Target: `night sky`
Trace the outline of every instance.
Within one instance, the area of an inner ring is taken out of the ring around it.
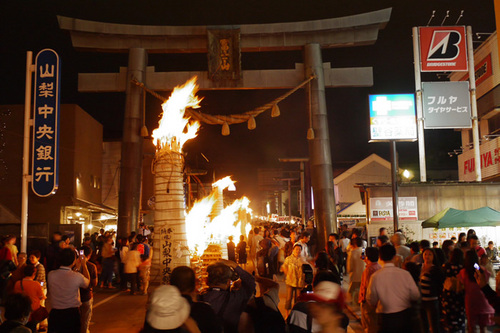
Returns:
[[[25,52],[31,50],[35,54],[43,48],[52,48],[58,52],[62,61],[62,80],[61,103],[75,103],[104,125],[104,139],[119,140],[121,136],[125,94],[119,93],[84,94],[77,92],[77,73],[118,72],[119,66],[127,66],[127,54],[107,54],[77,51],[72,47],[69,33],[59,29],[56,15],[104,22],[153,25],[211,25],[289,22],[339,17],[392,7],[391,19],[374,45],[352,48],[323,50],[323,62],[331,62],[332,67],[373,66],[374,86],[370,88],[350,88],[328,89],[326,94],[329,122],[332,157],[334,168],[349,166],[374,152],[389,160],[389,143],[369,143],[368,94],[414,93],[413,58],[411,27],[426,26],[434,9],[437,13],[430,25],[440,25],[448,9],[451,13],[444,25],[454,25],[463,9],[460,25],[471,25],[474,33],[492,33],[495,29],[493,0],[425,0],[421,1],[385,0],[298,1],[294,0],[248,1],[232,0],[206,1],[120,1],[116,0],[84,1],[37,1],[3,0],[0,5],[0,104],[24,104]],[[308,155],[306,135],[308,120],[304,92],[299,91],[279,104],[282,116],[273,119],[268,111],[257,118],[257,129],[249,131],[246,123],[231,126],[231,136],[221,136],[221,126],[203,125],[198,137],[187,144],[185,149],[190,167],[215,171],[217,179],[230,174],[237,180],[238,195],[247,194],[251,200],[257,190],[257,169],[268,167],[298,167],[283,165],[277,161],[282,157],[304,157]],[[229,91],[199,92],[205,98],[201,104],[204,113],[215,114],[241,113],[271,101],[286,91],[280,90]],[[451,130],[426,130],[427,169],[457,169],[456,157],[450,158],[447,153],[460,147],[460,134]],[[242,69],[289,69],[303,60],[299,51],[242,54]],[[207,70],[206,54],[150,54],[148,66],[155,66],[157,71]],[[418,169],[418,143],[399,143],[398,147],[400,167]],[[157,100],[149,95],[147,102],[147,124],[150,132],[156,127],[161,107]],[[422,77],[422,81],[434,81],[438,79],[434,73]],[[209,159],[208,164],[202,157],[201,152]]]

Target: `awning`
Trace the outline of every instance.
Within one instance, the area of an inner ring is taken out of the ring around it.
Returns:
[[[366,206],[362,204],[362,203],[361,199],[360,201],[356,202],[337,212],[337,218],[366,218]]]
[[[500,226],[500,212],[489,207],[484,207],[472,210],[459,210],[451,208],[447,208],[428,219],[422,222],[422,228],[448,228],[471,227],[496,226]]]

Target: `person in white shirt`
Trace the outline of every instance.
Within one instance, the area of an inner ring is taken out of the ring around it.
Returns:
[[[351,241],[351,250],[348,254],[347,265],[347,271],[349,274],[349,279],[350,283],[348,292],[349,292],[353,304],[358,304],[359,288],[360,290],[361,280],[362,274],[365,267],[364,259],[361,258],[362,252],[362,242],[361,238],[353,238]]]
[[[90,277],[86,262],[86,258],[82,255],[77,258],[75,250],[67,248],[61,251],[60,258],[61,265],[59,269],[51,271],[48,275],[48,293],[50,302],[52,309],[49,315],[48,322],[48,332],[52,332],[79,333],[81,328],[79,308],[81,304],[80,295],[80,288],[88,288],[90,281]],[[72,270],[75,265],[77,269],[82,269],[82,274]]]
[[[310,254],[309,249],[307,244],[310,239],[310,235],[309,232],[305,231],[301,233],[299,240],[293,245],[299,245],[301,246],[301,250],[300,257],[304,263],[312,263],[313,259],[311,255]]]
[[[371,306],[376,307],[376,311],[379,316],[379,332],[412,332],[411,313],[411,303],[420,299],[420,292],[415,282],[408,271],[395,267],[393,260],[396,254],[395,247],[387,243],[379,249],[383,268],[377,271],[372,275],[367,292],[367,300]]]

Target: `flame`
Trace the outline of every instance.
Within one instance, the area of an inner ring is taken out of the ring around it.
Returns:
[[[200,124],[198,121],[190,122],[190,118],[184,118],[186,108],[199,108],[199,103],[203,100],[195,96],[199,86],[196,83],[197,77],[195,76],[182,86],[175,87],[168,100],[162,104],[163,113],[159,123],[159,127],[152,132],[153,141],[158,150],[166,149],[180,153],[185,142],[196,137]]]
[[[196,202],[186,216],[186,220],[187,242],[192,256],[201,256],[210,243],[221,243],[226,242],[229,236],[233,236],[233,240],[237,243],[241,234],[241,222],[238,216],[240,212],[251,213],[251,209],[249,208],[250,200],[246,197],[236,200],[230,205],[223,209],[219,215],[210,220],[210,215],[217,204],[218,194],[218,186],[228,186],[227,177],[214,184],[220,184],[214,187],[210,195]],[[246,234],[252,226],[248,223],[245,227]]]
[[[234,191],[235,189],[234,185],[235,181],[232,180],[230,176],[226,176],[228,177],[223,178],[212,184],[213,189],[214,188],[216,187],[220,189],[218,190],[223,190],[227,188],[231,191]]]

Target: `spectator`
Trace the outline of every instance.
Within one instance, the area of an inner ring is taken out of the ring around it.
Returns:
[[[300,296],[305,300],[312,300],[314,301],[309,303],[310,313],[318,326],[320,332],[337,332],[341,330],[343,326],[342,322],[344,318],[342,310],[344,305],[343,300],[343,294],[340,285],[329,281],[323,281],[316,286],[313,293],[307,293]]]
[[[46,297],[39,282],[35,281],[34,280],[36,274],[36,270],[34,266],[30,265],[24,265],[24,276],[21,280],[17,281],[14,287],[14,293],[21,293],[26,295],[30,297],[31,303],[31,307],[32,313],[38,310],[41,306],[41,300],[44,300]],[[30,328],[36,332],[36,327],[38,323],[34,319],[30,317],[28,323],[25,325]]]
[[[431,247],[431,245],[429,241],[427,240],[421,240],[419,244],[419,248],[420,252],[417,255],[413,256],[411,260],[417,264],[420,265],[424,262],[423,261],[422,254],[424,250]]]
[[[461,248],[462,243],[467,241],[467,234],[463,232],[461,232],[458,237],[457,244],[458,248]]]
[[[498,262],[498,250],[494,245],[493,241],[489,241],[488,243],[488,247],[485,249],[489,260],[493,262]]]
[[[104,243],[103,243],[101,252],[102,262],[101,284],[100,287],[103,288],[113,288],[112,283],[114,264],[114,251],[112,243],[113,241],[112,237],[108,237],[104,238]]]
[[[441,247],[444,254],[444,261],[446,262],[448,261],[450,257],[450,253],[452,252],[455,247],[455,246],[454,242],[450,239],[451,240],[447,240],[443,241],[442,246],[443,247]]]
[[[246,251],[247,244],[244,239],[244,235],[240,235],[240,241],[237,246],[236,250],[238,254],[238,264],[245,269],[246,269],[247,259],[247,249]]]
[[[406,246],[405,245],[406,241],[406,237],[401,233],[400,232],[396,232],[391,238],[392,242],[396,249],[396,254],[401,256],[403,262],[405,261],[407,257],[411,254],[410,248]]]
[[[92,315],[93,309],[93,288],[97,286],[98,282],[97,268],[96,265],[89,261],[92,255],[92,249],[88,246],[82,246],[81,249],[86,260],[85,261],[86,266],[89,273],[89,286],[86,288],[80,288],[81,305],[79,309],[80,310],[81,326],[81,333],[89,333],[89,327]],[[81,272],[83,271],[83,267],[81,267]]]
[[[411,332],[411,326],[409,327],[411,316],[411,302],[416,301],[420,299],[420,293],[417,286],[409,273],[402,269],[395,267],[392,261],[396,253],[395,249],[391,244],[383,245],[379,250],[383,268],[373,274],[369,283],[368,290],[366,298],[372,307],[376,307],[376,311],[379,315],[378,319],[379,321],[380,332]]]
[[[200,296],[201,300],[211,304],[214,310],[217,314],[223,320],[225,333],[237,332],[238,324],[241,313],[248,301],[255,292],[255,280],[253,276],[244,270],[235,263],[227,260],[222,260],[215,264],[208,266],[207,271],[208,275],[207,282],[209,289]],[[235,271],[241,279],[241,285],[239,289],[231,289],[232,279]]]
[[[382,227],[380,228],[379,229],[379,236],[388,236],[388,232],[387,228],[383,227]]]
[[[406,265],[408,262],[415,262],[414,258],[418,255],[420,250],[419,243],[417,242],[412,242],[409,247],[410,249],[410,255],[406,258],[404,263],[403,265],[404,269]]]
[[[16,242],[16,236],[14,235],[8,235],[4,240],[4,247],[8,249],[11,253],[11,256],[13,261],[16,266],[19,266],[20,262],[19,264],[17,257],[18,257],[18,250],[15,244]]]
[[[432,244],[432,248],[434,249],[439,248],[439,243],[436,241],[435,240]]]
[[[310,310],[310,306],[312,302],[316,302],[314,298],[310,299],[303,299],[301,296],[298,301],[294,306],[287,319],[287,324],[289,333],[319,332],[321,330],[321,326],[318,322],[316,318],[313,317]],[[331,272],[323,271],[324,272],[319,272],[314,276],[313,283],[313,291],[316,291],[318,286],[324,281],[328,281],[333,283],[336,278]],[[344,315],[340,326],[346,331],[349,323],[349,318]]]
[[[310,220],[308,221],[307,222],[307,226],[306,231],[310,234],[310,238],[307,244],[308,244],[309,252],[312,258],[316,255],[318,241],[317,236],[317,231],[315,227],[314,226],[314,221]]]
[[[458,275],[462,268],[463,268],[464,258],[463,252],[456,247],[451,253],[449,261],[443,265],[443,270],[445,278],[441,300],[442,316],[444,320],[444,326],[447,332],[465,332],[465,309],[463,284],[458,279]]]
[[[75,252],[70,249],[63,249],[61,252],[61,265],[59,269],[52,271],[48,274],[48,286],[50,303],[52,307],[49,317],[48,324],[49,322],[48,332],[80,333],[81,326],[79,310],[81,303],[79,291],[80,288],[88,288],[90,276],[86,263],[86,258],[83,256],[76,258]],[[77,269],[82,268],[82,274],[72,270],[75,265]]]
[[[125,262],[124,262],[126,255],[129,250],[129,241],[127,237],[122,237],[119,250],[120,260],[119,266],[120,282],[120,289],[125,292],[128,288],[127,287],[127,278],[125,274],[124,269]]]
[[[31,301],[29,296],[21,294],[12,294],[7,297],[5,301],[5,311],[4,316],[6,320],[0,327],[0,332],[30,333],[33,331],[25,326],[30,316],[31,312]]]
[[[384,245],[389,243],[389,237],[386,235],[381,235],[377,237],[377,241],[376,243],[378,248],[382,247]]]
[[[139,234],[137,237],[139,244],[138,249],[141,254],[141,263],[138,269],[139,273],[139,279],[141,290],[142,295],[147,295],[149,287],[151,266],[152,260],[153,251],[147,243],[147,238]],[[141,253],[140,248],[143,247],[144,251],[145,252]]]
[[[361,238],[354,238],[351,240],[351,244],[352,250],[348,253],[347,266],[347,272],[349,273],[350,283],[348,291],[351,297],[352,304],[358,304],[359,291],[361,283],[361,278],[363,271],[365,267],[365,263],[363,259],[361,259],[362,250],[361,245]]]
[[[42,287],[43,290],[46,290],[46,274],[44,266],[39,262],[41,256],[41,252],[38,250],[32,250],[28,258],[30,264],[34,266],[36,273],[34,280],[35,281],[39,282]]]
[[[26,265],[27,258],[27,254],[23,252],[19,252],[17,257],[17,261],[19,264],[16,269],[12,272],[12,274],[10,278],[7,282],[6,291],[8,294],[13,292],[16,282],[21,280],[24,276],[24,268]]]
[[[227,246],[228,260],[230,260],[236,262],[235,244],[234,244],[233,240],[233,236],[229,236],[228,239]]]
[[[285,258],[291,255],[293,251],[294,244],[296,243],[296,232],[292,230],[290,233],[290,239],[285,245],[284,252]]]
[[[434,249],[428,248],[422,252],[423,261],[420,278],[420,286],[422,303],[421,304],[421,314],[423,326],[425,332],[429,331],[433,333],[437,333],[440,331],[439,326],[440,318],[439,303],[439,299],[443,286],[444,276],[441,270],[441,266],[438,262]]]
[[[294,248],[297,243],[300,247],[301,245],[301,251],[300,255],[301,259],[305,262],[311,262],[312,258],[308,248],[307,244],[309,241],[311,236],[310,235],[307,231],[304,231],[300,236],[299,240],[294,244]]]
[[[138,273],[138,268],[141,263],[141,259],[139,251],[137,249],[139,244],[133,243],[131,249],[126,254],[124,258],[124,273],[126,277],[126,281],[131,285],[130,292],[131,296],[136,294],[136,288],[138,285],[137,277]]]
[[[286,333],[286,324],[278,308],[279,298],[279,284],[273,280],[261,277],[256,277],[256,280],[259,284],[259,289],[262,297],[255,297],[250,300],[240,318],[238,329],[239,333]]]
[[[467,319],[467,323],[469,332],[475,332],[475,326],[479,326],[481,332],[485,332],[485,327],[493,324],[492,318],[495,311],[488,302],[487,298],[480,292],[480,288],[475,279],[475,273],[476,269],[474,266],[479,264],[479,260],[475,250],[469,250],[465,256],[464,267],[459,274],[459,279],[465,287],[465,307]],[[489,273],[485,270],[486,280],[489,280]]]
[[[478,258],[481,258],[483,254],[486,254],[486,250],[479,245],[479,240],[477,236],[478,235],[472,234],[468,237],[469,246],[471,250],[472,249],[475,250],[478,256]],[[469,231],[472,230],[474,229],[469,229]]]
[[[286,258],[284,264],[282,265],[282,269],[285,274],[286,292],[286,297],[285,308],[287,311],[287,316],[292,308],[292,302],[295,303],[301,291],[305,284],[303,275],[302,266],[305,263],[300,256],[302,249],[300,245],[296,244],[293,249],[292,255]]]
[[[195,322],[189,317],[190,309],[188,301],[182,297],[179,291],[175,286],[167,285],[162,285],[155,290],[151,296],[151,300],[148,305],[144,327],[141,333],[146,333],[169,332],[173,333],[182,332],[196,332],[198,329]]]
[[[327,244],[327,251],[329,255],[337,266],[341,279],[342,277],[342,268],[344,265],[344,258],[341,246],[340,247],[340,242],[339,235],[335,233],[333,233],[329,235],[329,241]],[[331,244],[330,246],[330,242],[332,242]]]
[[[333,273],[337,278],[337,279],[336,283],[341,284],[341,276],[337,266],[335,263],[334,259],[329,256],[325,251],[321,251],[317,253],[314,263],[315,263],[315,267],[318,272],[321,271],[329,271]]]
[[[263,239],[262,235],[258,234],[260,233],[260,228],[256,227],[255,226],[252,240],[250,246],[250,257],[253,263],[254,268],[256,271],[257,264],[256,260],[257,258],[257,254],[261,249],[260,245],[260,241]]]
[[[366,252],[364,260],[366,264],[366,268],[364,270],[362,274],[359,295],[359,301],[361,309],[361,319],[362,325],[366,333],[373,333],[377,332],[377,316],[374,308],[367,301],[366,297],[367,293],[367,289],[370,281],[371,276],[377,271],[382,268],[378,262],[379,256],[379,250],[375,247],[366,247]]]
[[[496,314],[500,313],[500,297],[490,286],[488,282],[489,278],[488,279],[484,271],[480,270],[476,270],[474,275],[477,283],[481,289],[481,290],[491,306],[495,309]]]
[[[223,326],[221,321],[219,321],[216,314],[210,305],[204,302],[195,302],[198,296],[196,290],[196,279],[195,272],[190,267],[184,266],[177,266],[172,272],[170,278],[170,284],[177,287],[182,295],[188,302],[190,306],[190,316],[196,323],[201,332],[202,333],[214,333],[223,332]]]

